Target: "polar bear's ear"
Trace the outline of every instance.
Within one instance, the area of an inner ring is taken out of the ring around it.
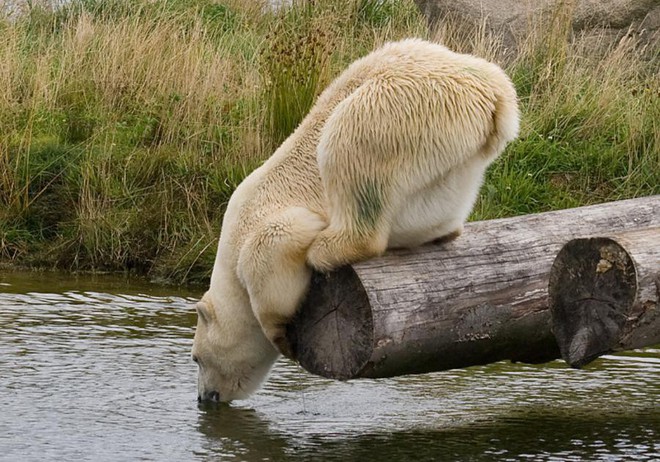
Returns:
[[[202,301],[198,301],[195,306],[197,312],[200,319],[206,324],[210,323],[212,314],[210,308],[207,303]]]

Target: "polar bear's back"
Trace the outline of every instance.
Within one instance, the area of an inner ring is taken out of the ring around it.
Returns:
[[[369,82],[385,84],[399,82],[417,83],[430,79],[447,83],[451,81],[466,88],[482,91],[495,91],[513,102],[517,101],[515,91],[509,79],[500,67],[479,57],[454,52],[439,44],[417,39],[407,39],[396,42],[390,42],[354,62],[332,82],[320,96],[309,116],[313,117],[318,113],[323,113],[327,116],[340,102],[361,86]],[[461,81],[461,76],[473,76],[473,82]]]

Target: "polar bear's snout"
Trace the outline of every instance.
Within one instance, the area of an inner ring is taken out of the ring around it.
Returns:
[[[252,314],[252,323],[241,317],[221,316],[217,313],[224,313],[229,299],[229,291],[223,291],[225,298],[215,299],[207,293],[195,306],[198,316],[198,320],[193,341],[192,360],[198,365],[198,401],[210,403],[228,402],[239,399],[245,399],[263,383],[278,355],[277,351],[263,333],[259,324]],[[236,332],[244,332],[240,336]]]
[[[206,402],[213,402],[217,403],[220,402],[220,396],[219,392],[215,391],[211,391],[209,392],[204,392],[199,394],[198,397],[198,401],[199,403]]]

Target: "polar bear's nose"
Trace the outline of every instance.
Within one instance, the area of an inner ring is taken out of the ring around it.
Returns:
[[[206,401],[219,402],[220,400],[220,394],[216,391],[210,391],[212,392],[207,392],[202,395],[198,396],[198,402]]]

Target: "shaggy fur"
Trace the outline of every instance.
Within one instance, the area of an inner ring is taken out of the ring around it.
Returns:
[[[388,44],[352,64],[320,96],[308,116],[265,164],[253,172],[234,192],[225,215],[210,288],[198,305],[199,316],[192,354],[200,364],[199,387],[200,398],[226,401],[245,397],[258,388],[278,356],[278,349],[286,354],[285,329],[308,289],[312,268],[323,271],[380,255],[388,248],[414,246],[448,236],[458,236],[475,201],[486,168],[517,135],[519,123],[516,93],[509,79],[499,67],[476,57],[454,53],[440,45],[414,39]]]

